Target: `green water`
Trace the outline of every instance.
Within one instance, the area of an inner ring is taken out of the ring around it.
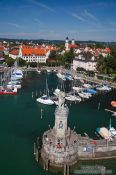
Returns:
[[[33,156],[33,144],[37,137],[38,136],[42,136],[43,132],[49,128],[48,125],[50,124],[51,128],[54,124],[54,114],[55,106],[51,106],[41,105],[36,102],[36,94],[40,95],[40,91],[44,91],[46,86],[46,73],[39,75],[33,72],[29,72],[25,77],[23,81],[23,87],[20,91],[17,96],[0,96],[0,175],[43,175],[47,174],[49,175],[53,173],[49,172],[45,173],[41,166],[36,163]],[[68,121],[68,125],[73,129],[74,126],[76,126],[75,130],[79,133],[83,134],[85,131],[90,137],[95,137],[94,131],[98,127],[104,126],[108,127],[110,118],[111,117],[113,126],[116,127],[116,118],[112,117],[111,113],[103,111],[106,107],[112,109],[110,106],[110,101],[116,99],[116,95],[115,90],[111,92],[106,94],[98,95],[88,101],[82,102],[79,104],[74,104],[72,105],[68,104],[70,109]],[[47,75],[47,80],[50,91],[56,88],[60,82],[54,74]],[[108,167],[113,169],[114,174],[116,174],[115,161],[111,160],[112,161],[107,161]],[[70,88],[70,84],[65,84],[65,86],[68,90]],[[41,120],[41,107],[43,110],[43,117]],[[99,101],[101,105],[99,110],[97,109]],[[34,95],[32,99],[32,97],[32,90]]]

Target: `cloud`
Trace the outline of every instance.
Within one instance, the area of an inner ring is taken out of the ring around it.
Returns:
[[[83,12],[79,14],[81,15],[79,15],[75,13],[70,14],[71,16],[81,21],[81,22],[88,23],[90,25],[94,25],[96,27],[101,27],[101,25],[97,18],[91,13],[86,10],[83,10],[85,11],[81,11]]]
[[[89,18],[95,21],[99,21],[98,20],[93,14],[89,12],[85,9],[84,12],[83,16],[84,14],[84,16]]]
[[[94,32],[111,32],[109,31],[114,32],[116,32],[116,29],[114,28],[98,28],[100,29],[95,29],[81,30],[78,32],[82,33],[80,32],[84,33],[82,32],[87,33],[88,33],[91,32],[89,33]]]
[[[9,22],[7,24],[14,27],[18,28],[22,28],[23,27],[18,24]]]
[[[31,2],[33,4],[43,8],[43,9],[53,12],[54,12],[56,11],[52,8],[42,3],[38,2],[34,0],[28,0],[28,2]]]
[[[80,16],[75,13],[72,13],[71,15],[81,21],[87,21],[82,17]]]

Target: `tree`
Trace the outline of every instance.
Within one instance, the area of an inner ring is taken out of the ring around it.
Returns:
[[[22,67],[22,66],[26,66],[27,64],[27,62],[21,58],[18,58],[18,65]]]
[[[71,48],[70,51],[65,53],[64,56],[64,62],[68,63],[72,63],[73,60],[75,56],[73,48]]]
[[[6,60],[6,62],[9,67],[13,66],[13,65],[15,61],[14,59],[10,58]]]
[[[109,55],[106,57],[104,58],[101,54],[99,57],[97,64],[97,70],[101,73],[105,73],[109,74],[116,73],[116,57],[114,53],[114,55],[112,54],[110,55]]]
[[[57,54],[55,50],[53,50],[50,52],[49,59],[51,59],[53,60],[57,58]]]

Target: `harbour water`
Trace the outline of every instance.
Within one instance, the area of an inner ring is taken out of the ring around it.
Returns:
[[[46,87],[46,78],[47,80],[50,93],[54,89],[58,87],[56,86],[60,83],[55,74],[51,73],[47,74],[46,73],[38,74],[35,72],[28,72],[23,81],[23,87],[20,91],[17,96],[0,96],[0,174],[3,175],[46,175],[44,174],[50,175],[55,173],[48,172],[46,173],[41,166],[36,163],[33,156],[33,143],[39,135],[41,137],[45,130],[48,130],[49,126],[53,128],[54,122],[54,114],[55,106],[50,106],[42,105],[36,102],[36,98],[45,91]],[[91,99],[76,104],[72,104],[68,103],[70,113],[69,111],[68,125],[73,129],[75,125],[75,131],[81,134],[87,133],[91,137],[96,137],[95,132],[95,128],[104,126],[107,127],[109,126],[110,116],[112,120],[112,126],[116,127],[116,118],[111,115],[111,113],[105,111],[104,109],[107,108],[112,110],[110,103],[112,100],[116,99],[116,91],[112,90],[111,92],[97,95]],[[116,174],[116,160],[107,160],[107,168],[112,169],[113,173],[111,174]],[[72,84],[65,83],[63,86],[68,90]],[[41,117],[41,108],[43,112]],[[100,106],[98,111],[98,103]]]

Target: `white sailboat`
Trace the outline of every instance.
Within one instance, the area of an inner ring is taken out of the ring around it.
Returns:
[[[80,103],[81,99],[79,96],[71,95],[67,95],[65,98],[66,100],[71,101],[79,101]]]
[[[90,99],[89,98],[91,97],[90,94],[82,91],[77,93],[79,94],[78,95],[82,98]]]
[[[96,90],[103,91],[110,91],[112,88],[109,86],[104,84],[102,85],[101,85],[97,87],[96,86]]]
[[[37,102],[48,105],[53,105],[54,104],[53,100],[50,99],[52,98],[48,97],[50,96],[44,95],[41,97],[36,99],[37,101]]]
[[[51,96],[47,95],[48,94],[48,90],[47,79],[46,82],[46,94],[40,97],[36,99],[37,102],[48,105],[53,105],[54,103],[54,101],[49,97]]]

